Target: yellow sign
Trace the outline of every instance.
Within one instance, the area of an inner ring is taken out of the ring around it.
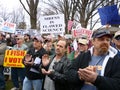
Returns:
[[[26,51],[22,50],[6,50],[4,60],[4,64],[2,64],[6,67],[13,67],[24,68],[25,67],[23,63],[22,62],[23,59],[26,54]]]

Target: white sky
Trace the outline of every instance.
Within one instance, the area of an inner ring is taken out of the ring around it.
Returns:
[[[12,9],[17,7],[20,6],[19,0],[0,0],[0,4],[4,5],[2,6],[5,7],[10,10],[12,10]]]
[[[19,8],[23,6],[20,4],[19,0],[0,0],[0,6],[2,7],[9,12],[13,12],[11,11],[16,10]],[[28,28],[29,26],[29,18],[28,20],[29,16],[30,15],[26,14],[25,15],[26,19],[25,17],[26,20],[25,20],[27,24]],[[26,0],[21,0],[25,3],[26,3]],[[26,13],[26,12],[25,11],[25,13]]]
[[[18,8],[22,5],[20,3],[19,0],[0,0],[0,5],[1,7],[6,7],[7,10],[8,10],[9,13],[11,11],[14,9],[18,7]],[[97,28],[101,26],[101,24],[97,24]],[[26,0],[22,0],[23,2],[26,2]],[[42,5],[42,7],[45,7]],[[89,27],[89,24],[88,27]],[[2,6],[1,5],[2,5]],[[27,17],[28,17],[28,16]]]

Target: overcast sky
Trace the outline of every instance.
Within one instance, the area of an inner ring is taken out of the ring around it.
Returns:
[[[20,6],[19,0],[0,0],[0,4],[1,3],[3,7],[5,7],[10,10],[12,10],[12,9],[17,7]]]
[[[0,5],[2,5],[2,7],[6,7],[8,11],[9,12],[18,7],[18,9],[21,5],[19,1],[20,0],[0,0]],[[100,27],[102,25],[99,25],[101,24],[97,25],[97,29],[98,27],[99,26]],[[45,4],[44,7],[42,3],[42,8],[44,8]],[[25,0],[21,0],[24,1],[25,4],[26,0]],[[119,2],[119,4],[120,4],[120,3]],[[41,5],[40,4],[40,6],[41,6]],[[28,16],[27,15],[27,17],[28,17]],[[89,25],[88,26],[89,28]]]

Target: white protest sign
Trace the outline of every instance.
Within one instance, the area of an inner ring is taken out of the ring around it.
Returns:
[[[0,31],[12,33],[15,33],[16,25],[15,23],[5,22],[4,23]]]
[[[45,16],[41,16],[40,21],[41,22],[40,26],[41,30],[41,34],[52,33],[64,33],[65,31],[65,27],[64,18],[64,14],[59,14],[57,15],[53,15]]]
[[[78,48],[77,40],[75,38],[73,42],[73,47],[76,52]]]
[[[15,35],[19,35],[17,34],[23,35],[25,30],[26,29],[16,29],[15,31]]]
[[[92,35],[93,31],[92,33],[92,30],[90,30],[83,28],[78,28],[80,29],[73,30],[72,35],[74,36],[72,37],[77,37],[78,38],[82,35],[88,35],[86,36],[90,39]]]
[[[11,67],[4,67],[4,75],[11,75]]]

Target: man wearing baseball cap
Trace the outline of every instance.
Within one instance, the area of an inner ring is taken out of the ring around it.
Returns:
[[[114,43],[113,47],[114,47],[118,50],[118,54],[120,57],[120,30],[118,31],[114,34],[113,41],[113,45]]]
[[[110,31],[106,30],[97,30],[93,32],[92,37],[93,38],[99,38],[103,36],[107,36],[111,38],[112,38],[112,34],[111,36]]]
[[[32,90],[33,87],[34,89],[35,90],[41,90],[42,86],[42,77],[43,79],[41,71],[40,72],[39,68],[42,63],[41,60],[43,55],[47,54],[46,50],[44,49],[42,45],[43,41],[43,39],[40,35],[36,35],[33,40],[33,48],[30,48],[27,53],[27,54],[24,59],[24,62],[23,62],[26,68],[26,73],[25,78],[23,82],[23,86],[22,90]]]
[[[79,38],[78,41],[77,46],[77,50],[75,51],[76,50],[72,51],[69,55],[68,53],[68,58],[71,60],[75,59],[78,55],[82,53],[87,51],[88,49],[88,40],[83,38]]]
[[[111,37],[112,37],[109,31],[107,30],[96,30],[98,31],[94,31],[92,37],[92,44],[93,46],[86,52],[81,54],[74,60],[70,69],[69,68],[68,77],[68,81],[72,83],[73,87],[74,90],[120,90],[120,59],[117,54],[117,50],[110,46]]]

